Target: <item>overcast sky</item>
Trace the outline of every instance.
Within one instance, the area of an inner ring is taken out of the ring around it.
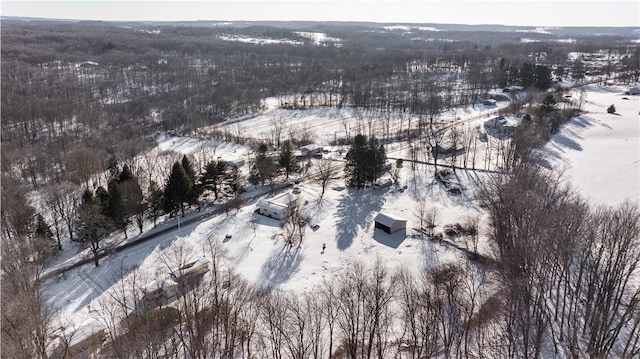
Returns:
[[[640,0],[607,1],[572,0],[550,1],[517,0],[487,1],[478,0],[456,1],[430,0],[396,1],[389,0],[377,1],[350,0],[344,1],[330,0],[314,1],[308,0],[286,1],[134,1],[1,1],[1,16],[12,16],[60,19],[168,21],[185,20],[263,20],[362,21],[385,22],[484,24],[495,24],[533,26],[640,26]]]

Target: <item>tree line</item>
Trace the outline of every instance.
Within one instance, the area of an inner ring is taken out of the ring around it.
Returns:
[[[259,46],[221,40],[218,36],[233,34],[271,36],[299,39],[295,31],[268,27],[234,28],[162,27],[158,33],[149,33],[146,28],[121,28],[108,25],[2,24],[2,170],[14,173],[35,188],[51,182],[71,181],[78,183],[87,180],[76,173],[76,163],[105,168],[103,157],[122,160],[147,150],[156,131],[187,133],[230,117],[258,111],[264,97],[298,94],[288,105],[296,108],[353,106],[369,110],[411,112],[433,117],[445,109],[471,104],[493,87],[518,84],[527,87],[548,89],[551,71],[576,67],[565,57],[570,49],[588,50],[583,44],[520,44],[507,40],[499,45],[494,42],[502,33],[486,33],[474,41],[446,42],[414,42],[409,36],[392,32],[374,35],[362,28],[327,28],[327,34],[343,39],[341,46],[288,45],[282,44]],[[638,50],[614,43],[589,43],[592,50],[600,48],[624,57],[621,68],[613,66],[613,70],[637,76]],[[577,77],[584,71],[576,69]]]

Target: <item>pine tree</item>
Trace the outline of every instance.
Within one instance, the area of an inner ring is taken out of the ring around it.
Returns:
[[[239,171],[237,167],[234,167],[228,177],[229,179],[229,188],[234,197],[237,197],[240,193],[244,192],[245,189],[242,183],[242,178]]]
[[[554,95],[548,94],[543,100],[542,104],[540,106],[540,111],[543,116],[548,114],[552,112],[556,109],[557,103],[553,96]]]
[[[543,91],[548,89],[552,85],[552,81],[551,70],[547,66],[541,65],[535,65],[535,87]]]
[[[112,228],[110,219],[102,213],[101,205],[98,198],[92,195],[90,196],[83,196],[83,200],[78,211],[78,217],[76,222],[77,234],[77,240],[84,246],[90,248],[94,258],[94,263],[97,268],[99,264],[100,244],[109,234]]]
[[[107,204],[106,213],[108,217],[112,220],[115,226],[122,229],[124,233],[126,238],[128,237],[126,229],[129,223],[129,219],[125,210],[125,200],[122,189],[121,185],[116,181],[111,181],[108,186],[109,192],[109,196]]]
[[[347,178],[348,185],[352,187],[362,187],[367,183],[371,183],[375,181],[384,168],[384,164],[386,160],[386,153],[384,147],[380,145],[375,137],[368,138],[363,135],[359,134],[354,137],[352,145],[346,156],[345,174]]]
[[[127,164],[126,163],[123,167],[122,171],[120,173],[118,178],[118,182],[121,183],[129,180],[134,178],[134,176],[131,170]]]
[[[519,74],[520,74],[521,85],[525,88],[531,87],[534,83],[534,69],[532,65],[528,63],[523,63],[520,70]]]
[[[35,225],[34,234],[39,238],[44,239],[48,241],[53,241],[53,233],[50,228],[48,224],[40,213],[38,213],[35,218]],[[61,241],[57,241],[57,246],[58,250],[62,249]]]
[[[123,208],[125,216],[129,217],[132,216],[135,218],[138,228],[141,234],[143,228],[145,212],[147,208],[147,204],[144,199],[137,177],[131,175],[129,178],[119,183],[123,196]]]
[[[170,175],[165,186],[164,195],[165,200],[164,205],[165,212],[170,213],[179,209],[184,216],[184,204],[189,202],[191,198],[193,183],[185,171],[183,166],[179,162],[175,162]]]
[[[100,205],[102,210],[102,213],[106,215],[109,197],[109,192],[103,187],[101,186],[96,189],[95,195],[96,199]],[[87,199],[85,199],[83,194],[83,202],[88,202],[93,199],[94,195],[88,188],[85,192],[85,195],[87,195],[87,190],[90,195]]]
[[[345,168],[345,174],[347,178],[348,185],[351,187],[363,187],[367,181],[366,171],[367,151],[367,141],[366,136],[359,134],[354,137],[354,138],[350,148],[345,157],[346,161]]]
[[[149,196],[148,200],[149,212],[154,224],[154,229],[157,225],[157,217],[160,215],[163,208],[164,194],[155,181],[151,181],[149,188]]]
[[[296,159],[292,154],[290,141],[286,140],[282,144],[280,151],[279,158],[279,163],[281,167],[285,170],[286,178],[288,179],[291,172],[295,171],[297,167]]]
[[[227,163],[224,161],[210,161],[205,167],[205,173],[201,176],[201,181],[205,189],[212,190],[214,193],[215,200],[217,200],[222,182],[225,178]]]
[[[186,201],[189,204],[193,205],[197,203],[200,195],[202,191],[202,187],[198,181],[198,177],[194,168],[193,164],[185,154],[181,160],[181,164],[187,176],[191,182],[191,189]]]

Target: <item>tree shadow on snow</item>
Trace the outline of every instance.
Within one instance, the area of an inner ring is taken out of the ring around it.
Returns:
[[[420,242],[421,260],[421,268],[426,269],[431,268],[436,266],[440,263],[439,252],[443,249],[438,245],[431,239],[429,239],[425,236]]]
[[[174,241],[181,237],[190,236],[198,225],[189,225],[169,236],[153,239],[148,242],[102,258],[98,267],[91,262],[67,273],[56,283],[50,284],[53,291],[65,294],[56,298],[56,300],[71,302],[81,297],[85,297],[73,311],[78,311],[92,303],[96,299],[112,289],[117,291],[120,279],[139,269],[147,272],[141,273],[142,277],[149,277],[155,275],[147,268],[141,267],[147,257],[153,253],[156,248],[164,249],[169,248]],[[70,289],[68,281],[75,281]],[[56,289],[63,286],[68,287],[64,290]]]
[[[260,280],[266,287],[271,288],[276,286],[288,280],[292,274],[296,272],[303,258],[300,248],[296,246],[291,247],[285,243],[278,249],[274,250],[270,256],[263,265],[260,272]]]
[[[553,139],[554,142],[559,146],[566,147],[572,150],[578,151],[582,151],[583,149],[581,145],[571,138],[570,138],[563,134],[556,134]]]
[[[384,198],[382,194],[368,189],[354,189],[340,199],[335,216],[336,220],[336,235],[337,249],[344,250],[351,246],[359,228],[367,228],[371,217],[382,208],[384,202]]]
[[[408,189],[411,197],[416,201],[428,198],[428,194],[431,194],[433,190],[433,185],[437,184],[433,176],[422,172],[422,171],[417,170],[411,174],[411,178],[407,182]]]

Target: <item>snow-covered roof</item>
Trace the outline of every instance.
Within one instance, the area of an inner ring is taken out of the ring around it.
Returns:
[[[269,200],[270,202],[281,205],[282,206],[288,206],[296,202],[298,196],[290,192],[286,192],[276,196]]]
[[[259,209],[260,208],[271,211],[276,212],[280,212],[286,209],[297,201],[298,197],[296,194],[289,192],[285,192],[274,197],[270,199],[264,200],[259,201],[257,205]]]
[[[270,200],[263,200],[258,203],[258,208],[259,208],[274,212],[280,212],[284,210],[286,210],[287,206],[282,204],[273,202]]]
[[[406,220],[399,217],[397,217],[393,215],[380,212],[376,216],[374,220],[377,222],[389,227],[393,226],[394,223],[399,222],[407,222]]]
[[[169,278],[166,279],[152,280],[143,290],[147,293],[151,293],[155,291],[168,289],[169,288],[178,284],[173,280]]]

